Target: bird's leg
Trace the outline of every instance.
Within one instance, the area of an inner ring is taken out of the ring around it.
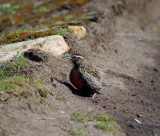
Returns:
[[[94,93],[94,95],[92,97],[93,101],[96,95],[96,93]]]

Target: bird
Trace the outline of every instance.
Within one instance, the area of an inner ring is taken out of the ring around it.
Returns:
[[[84,58],[82,55],[76,53],[75,55],[75,53],[68,56],[63,57],[70,60],[73,62],[73,67],[70,73],[70,75],[69,77],[72,84],[83,94],[87,96],[92,96],[93,100],[95,98],[96,94],[102,94],[99,92],[102,87],[102,78],[98,70],[91,66],[85,63]]]

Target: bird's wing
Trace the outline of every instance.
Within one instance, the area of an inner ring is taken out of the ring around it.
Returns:
[[[86,65],[87,66],[84,66],[80,68],[79,69],[81,76],[82,80],[87,83],[88,86],[92,88],[99,89],[100,89],[102,84],[101,85],[102,80],[99,72],[95,69],[93,69],[93,68]]]

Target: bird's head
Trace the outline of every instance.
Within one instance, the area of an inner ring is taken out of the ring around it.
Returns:
[[[74,54],[70,55],[63,58],[69,59],[73,62],[76,67],[78,67],[82,64],[83,60],[83,56],[79,54]]]

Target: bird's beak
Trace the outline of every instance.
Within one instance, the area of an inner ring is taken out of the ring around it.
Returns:
[[[72,56],[71,55],[69,56],[65,56],[64,58],[72,60]]]

